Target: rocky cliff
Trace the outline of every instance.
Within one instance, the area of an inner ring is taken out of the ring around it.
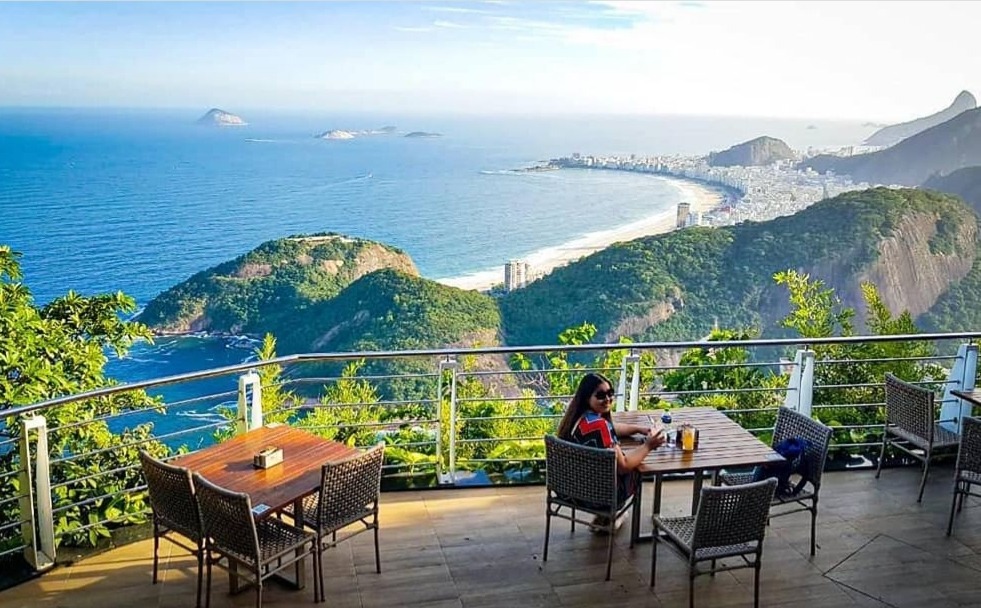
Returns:
[[[216,108],[212,108],[197,120],[198,124],[217,126],[246,126],[247,124],[241,117],[226,111]]]
[[[976,109],[977,105],[975,97],[969,91],[962,91],[956,97],[952,104],[945,109],[931,115],[895,125],[889,125],[877,131],[865,140],[864,144],[872,146],[891,146],[911,136],[933,127],[953,118],[964,111]]]
[[[771,137],[764,136],[735,145],[721,152],[714,152],[709,155],[708,163],[712,166],[726,167],[731,166],[757,166],[768,165],[781,160],[791,160],[795,158],[794,153],[786,143],[781,140]]]

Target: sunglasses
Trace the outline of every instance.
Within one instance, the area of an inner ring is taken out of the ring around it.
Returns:
[[[599,391],[595,392],[593,396],[597,399],[602,401],[608,399],[614,399],[616,392],[612,389],[605,391]]]

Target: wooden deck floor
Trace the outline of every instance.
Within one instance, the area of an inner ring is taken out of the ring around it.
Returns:
[[[612,581],[604,583],[605,541],[579,526],[573,535],[562,521],[553,527],[549,562],[541,563],[544,522],[543,487],[453,490],[384,494],[382,510],[382,574],[375,574],[370,535],[363,535],[325,554],[328,605],[333,608],[386,606],[480,607],[485,606],[687,606],[687,583],[682,561],[662,547],[656,590],[648,588],[651,544],[628,548],[628,524],[617,534]],[[915,469],[887,470],[877,483],[871,472],[827,473],[818,526],[818,554],[808,558],[808,517],[806,512],[772,520],[765,545],[762,575],[761,605],[773,607],[919,607],[981,606],[981,502],[967,502],[950,539],[944,535],[949,504],[951,467],[936,467],[922,505],[914,503],[919,473]],[[141,541],[53,571],[0,594],[0,607],[38,606],[105,608],[112,606],[194,606],[194,559],[164,543],[162,583],[150,585],[152,541]],[[752,570],[743,570],[698,578],[695,589],[697,606],[752,606]],[[312,586],[298,592],[272,583],[266,588],[265,606],[307,606],[312,602]],[[679,481],[666,483],[664,510],[682,513],[690,507],[690,483]],[[229,597],[226,578],[216,578],[212,606],[252,606],[252,591]]]

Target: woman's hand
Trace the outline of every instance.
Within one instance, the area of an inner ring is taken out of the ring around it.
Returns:
[[[666,442],[666,436],[662,428],[651,428],[648,433],[645,439],[646,444],[651,450],[658,448]]]

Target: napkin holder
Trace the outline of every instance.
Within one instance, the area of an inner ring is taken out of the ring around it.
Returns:
[[[253,456],[253,466],[260,469],[267,469],[283,462],[283,452],[282,448],[271,446],[265,448]]]

